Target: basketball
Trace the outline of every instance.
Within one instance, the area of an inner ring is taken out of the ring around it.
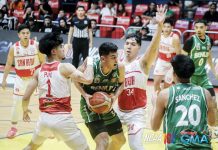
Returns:
[[[90,105],[92,106],[91,108],[93,112],[100,114],[107,113],[110,109],[112,105],[110,96],[107,93],[103,92],[96,92],[92,95],[94,96],[89,100]]]

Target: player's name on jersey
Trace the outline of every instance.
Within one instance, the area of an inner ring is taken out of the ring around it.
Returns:
[[[200,102],[200,96],[193,94],[186,94],[182,95],[179,95],[175,97],[176,101],[175,103],[177,103],[181,101],[188,101],[193,100],[191,101],[196,101]]]
[[[202,58],[202,57],[206,58],[210,55],[209,54],[208,52],[197,52],[194,54],[194,58]]]

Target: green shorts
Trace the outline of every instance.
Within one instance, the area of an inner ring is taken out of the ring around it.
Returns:
[[[213,87],[213,86],[211,82],[209,80],[207,76],[208,75],[196,76],[198,75],[193,75],[191,78],[191,83],[195,84],[196,85],[200,86],[206,89],[214,88]]]
[[[91,134],[93,138],[94,139],[99,133],[104,132],[108,132],[109,136],[120,133],[124,130],[122,130],[122,125],[119,118],[118,117],[116,113],[113,109],[108,113],[104,114],[98,114],[90,110],[87,105],[85,100],[82,98],[81,97],[80,106],[80,110],[83,120],[84,118],[85,123],[89,129]]]

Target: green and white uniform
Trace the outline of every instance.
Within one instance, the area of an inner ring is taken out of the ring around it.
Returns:
[[[169,88],[169,97],[167,107],[165,112],[164,121],[163,128],[164,126],[164,133],[171,136],[171,138],[166,145],[166,149],[172,150],[177,149],[197,149],[202,150],[207,149],[211,149],[211,146],[207,121],[207,105],[204,90],[202,87],[189,83],[179,83]]]
[[[93,83],[89,85],[85,85],[85,84],[82,86],[85,92],[91,95],[98,91],[100,91],[105,92],[109,94],[113,93],[113,95],[120,85],[119,82],[119,71],[118,66],[109,73],[108,74],[104,74],[101,69],[100,59],[96,59],[98,60],[94,61],[93,67],[94,71],[94,76]],[[120,126],[122,126],[119,119],[117,115],[113,109],[108,113],[104,114],[98,114],[94,112],[89,109],[84,97],[81,96],[80,107],[80,111],[83,118],[84,119],[86,124],[96,121],[102,120],[104,125],[106,126],[110,126],[114,124],[115,123],[119,124],[119,127],[116,128],[121,128],[121,129],[115,129],[117,130],[116,133],[118,130],[122,131],[122,127]],[[96,133],[94,133],[93,136],[94,138],[96,135]]]
[[[194,62],[195,66],[195,72],[191,78],[191,83],[198,85],[207,89],[212,88],[213,88],[212,84],[209,80],[207,76],[207,75],[205,67],[207,63],[208,58],[210,49],[211,49],[211,43],[210,38],[206,35],[205,34],[206,38],[204,42],[200,40],[198,36],[197,35],[193,35],[192,37],[194,41],[192,47],[192,48],[189,54],[191,58]]]

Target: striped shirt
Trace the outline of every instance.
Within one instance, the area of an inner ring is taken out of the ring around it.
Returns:
[[[73,18],[71,22],[71,26],[74,27],[73,37],[80,38],[88,38],[88,29],[92,28],[91,27],[90,21],[86,16],[85,18],[81,20],[80,20],[77,16]]]

